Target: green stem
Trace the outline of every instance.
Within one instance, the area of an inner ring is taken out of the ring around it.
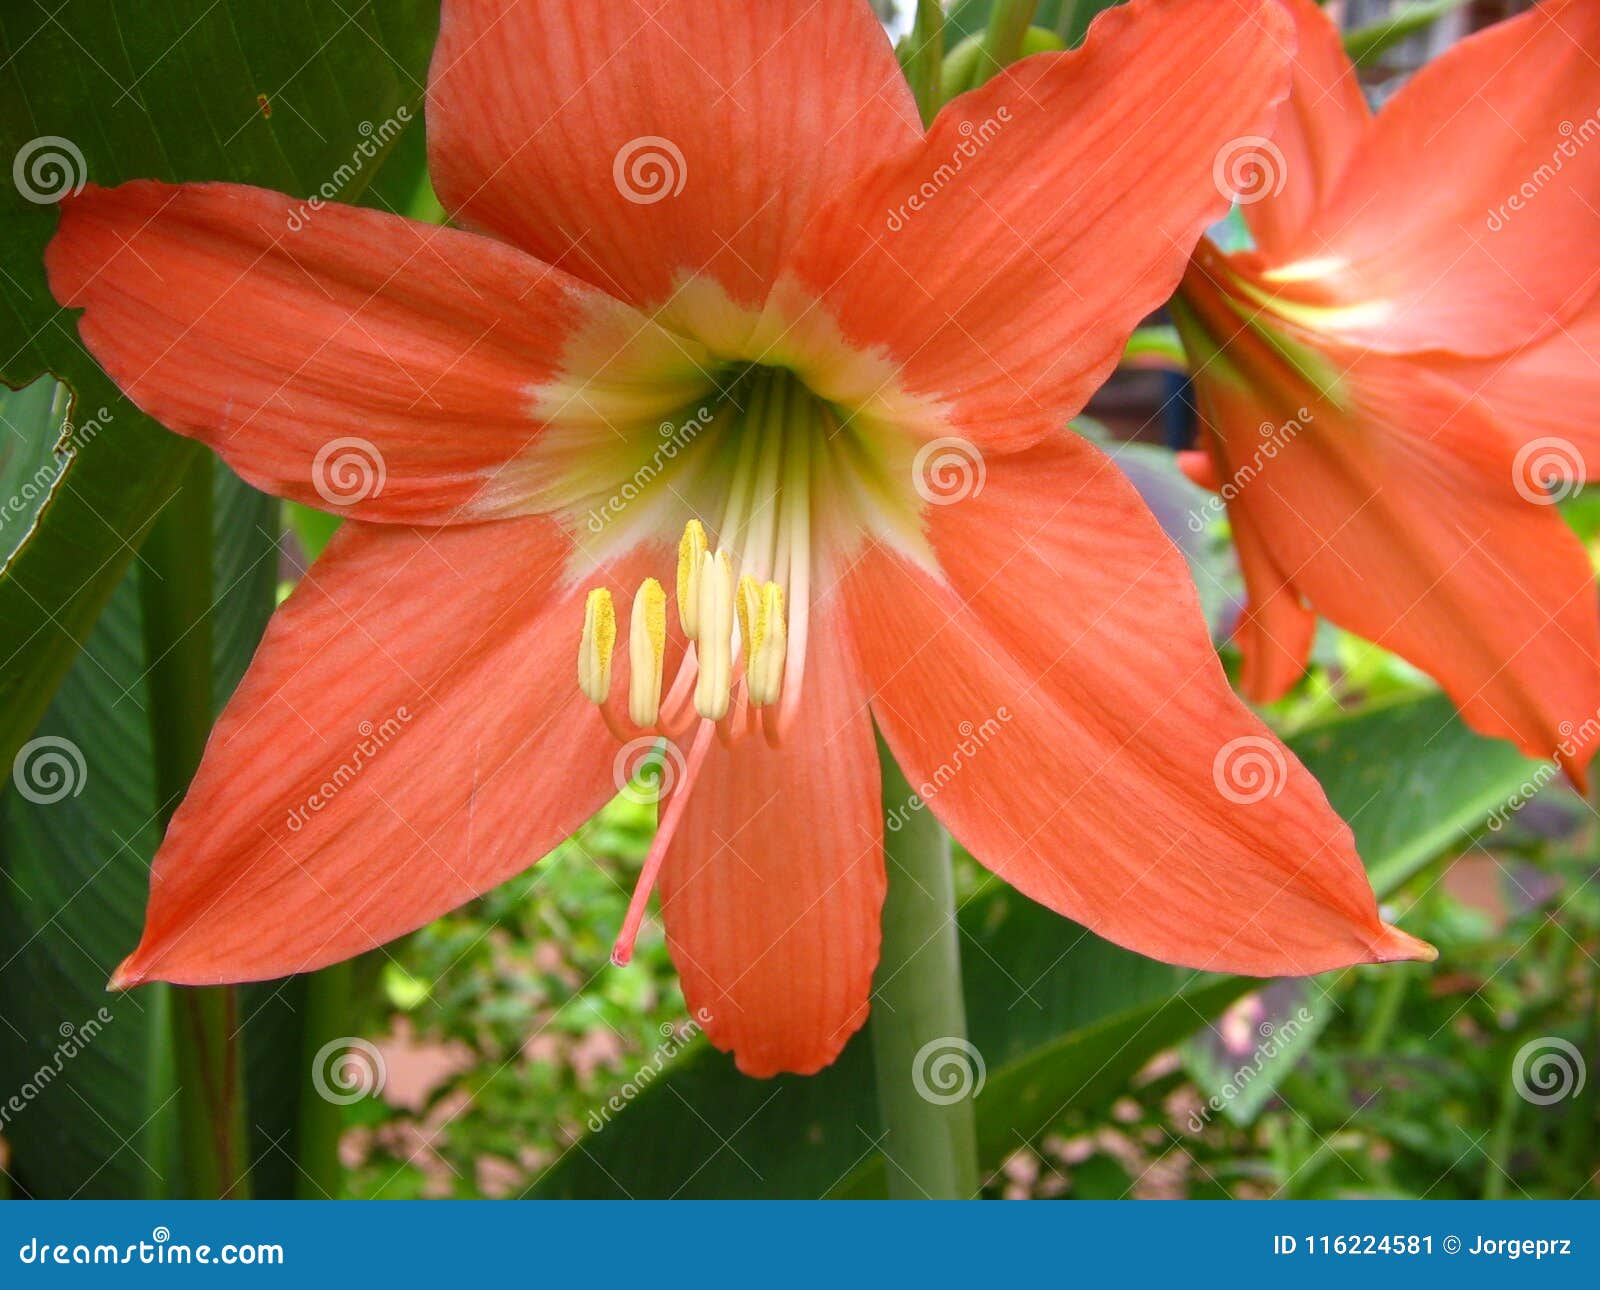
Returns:
[[[159,811],[164,829],[196,770],[212,723],[212,463],[209,454],[196,448],[172,498],[155,521],[140,553],[147,693]],[[187,1195],[198,1198],[240,1197],[248,1194],[242,1060],[237,1003],[233,987],[174,988],[171,1009],[178,1087],[178,1121]]]
[[[351,961],[328,966],[312,975],[306,983],[302,1067],[307,1076],[300,1093],[296,1147],[297,1164],[296,1194],[299,1199],[338,1199],[343,1192],[343,1171],[337,1154],[344,1123],[342,1104],[321,1094],[312,1075],[327,1068],[327,1059],[318,1060],[323,1046],[349,1035],[353,972]]]
[[[979,1188],[973,1100],[982,1074],[981,1058],[967,1040],[949,840],[932,814],[916,796],[880,739],[888,890],[883,911],[883,938],[879,965],[874,981],[871,1031],[879,1104],[886,1133],[883,1144],[891,1198],[974,1198]]]
[[[1016,60],[1023,50],[1024,39],[1030,27],[1039,0],[996,0],[990,11],[988,25],[982,41],[983,54],[977,61],[973,77],[967,88],[975,89]]]

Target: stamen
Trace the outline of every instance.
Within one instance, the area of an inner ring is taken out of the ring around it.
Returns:
[[[611,689],[611,665],[616,636],[615,612],[610,592],[605,588],[593,588],[586,595],[585,614],[578,659],[578,678],[580,690],[595,705],[604,705]]]
[[[679,621],[686,636],[692,639],[696,636],[699,574],[701,563],[708,549],[704,528],[698,519],[690,519],[686,525],[679,544],[676,583],[676,598]]]
[[[732,681],[732,639],[734,612],[734,585],[731,561],[726,551],[720,549],[713,555],[708,552],[703,556],[698,588],[697,619],[697,645],[699,673],[695,693],[695,709],[703,717],[712,721],[720,720],[728,711]]]
[[[771,581],[758,585],[753,577],[747,574],[741,578],[739,607],[742,634],[745,642],[746,680],[750,703],[756,707],[764,707],[777,701],[782,688],[787,640],[782,587]]]
[[[666,627],[664,589],[654,577],[648,577],[640,586],[634,599],[630,623],[629,653],[630,667],[629,698],[629,717],[638,727],[649,727],[655,724],[659,713],[663,673]]]

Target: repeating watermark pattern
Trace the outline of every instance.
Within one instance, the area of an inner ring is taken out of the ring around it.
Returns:
[[[681,149],[669,139],[658,136],[640,136],[627,141],[614,156],[612,169],[613,181],[618,191],[626,200],[638,205],[651,205],[681,194],[687,182],[687,163]]]
[[[323,500],[332,506],[347,507],[380,495],[386,482],[386,463],[379,448],[368,440],[358,437],[339,437],[323,445],[315,455],[312,466],[312,481],[314,489]]]
[[[958,727],[960,739],[948,758],[937,766],[930,777],[922,782],[908,799],[885,813],[885,825],[892,832],[897,832],[909,822],[915,812],[922,810],[949,782],[999,734],[1003,726],[1011,721],[1013,714],[1002,704],[993,715],[978,724],[963,720]]]
[[[680,1026],[665,1021],[660,1028],[663,1041],[629,1079],[598,1107],[591,1110],[585,1119],[590,1133],[600,1133],[612,1118],[643,1092],[703,1029],[710,1019],[709,1011],[701,1009],[689,1020]]]
[[[395,738],[412,718],[409,709],[402,705],[390,716],[375,725],[369,721],[362,721],[357,728],[359,740],[348,759],[344,761],[300,804],[291,809],[286,819],[286,826],[290,832],[298,832],[362,771]]]
[[[365,120],[357,127],[362,140],[352,152],[349,160],[341,164],[310,198],[291,211],[286,222],[290,232],[299,232],[326,205],[334,200],[361,175],[369,163],[376,161],[383,151],[412,119],[410,107],[400,106],[393,115],[376,126]]]
[[[1213,763],[1213,780],[1223,798],[1240,805],[1250,805],[1281,794],[1288,778],[1288,764],[1284,749],[1276,740],[1265,736],[1247,735],[1230,740],[1218,750]]]
[[[1536,1105],[1549,1105],[1580,1094],[1586,1082],[1586,1067],[1581,1053],[1575,1045],[1559,1036],[1542,1036],[1529,1041],[1520,1048],[1513,1061],[1512,1079],[1516,1091],[1524,1100]]]
[[[1243,489],[1258,477],[1266,463],[1276,458],[1315,418],[1308,408],[1299,407],[1294,417],[1278,423],[1263,421],[1258,428],[1260,439],[1247,462],[1235,469],[1228,479],[1223,481],[1216,492],[1208,494],[1201,505],[1189,511],[1186,522],[1191,532],[1200,533],[1223,515],[1227,504],[1239,496]]]
[[[313,1057],[311,1076],[314,1088],[325,1101],[340,1105],[348,1105],[366,1098],[381,1095],[387,1079],[386,1066],[382,1054],[376,1046],[364,1038],[353,1036],[343,1036],[327,1041]]]
[[[1250,205],[1281,194],[1287,182],[1287,164],[1283,153],[1269,138],[1257,135],[1238,136],[1224,144],[1214,157],[1212,177],[1218,191],[1236,205]]]
[[[87,183],[87,165],[81,150],[70,140],[60,136],[48,135],[34,138],[23,145],[14,156],[12,171],[13,182],[20,195],[27,201],[41,205],[53,204],[80,193]]]
[[[668,796],[686,771],[686,759],[681,751],[672,741],[650,736],[641,736],[620,746],[613,760],[614,786],[624,799],[639,805],[654,804]]]
[[[97,437],[103,427],[114,419],[109,408],[101,406],[94,416],[76,425],[66,424],[51,456],[9,496],[0,505],[0,533],[15,516],[38,515],[37,503],[51,494],[59,484],[71,460]]]
[[[63,1073],[67,1063],[84,1051],[114,1018],[109,1008],[101,1006],[94,1015],[78,1025],[63,1021],[58,1029],[60,1040],[50,1056],[0,1107],[0,1132]]]
[[[586,522],[591,533],[598,534],[615,519],[655,481],[714,419],[714,409],[709,405],[704,405],[681,422],[663,421],[658,428],[660,439],[649,460],[639,466],[627,481],[599,507],[590,509]]]
[[[1514,815],[1561,773],[1562,762],[1575,763],[1581,760],[1581,754],[1600,737],[1600,712],[1587,718],[1580,726],[1569,720],[1561,722],[1558,727],[1560,738],[1556,747],[1558,758],[1543,763],[1508,796],[1503,803],[1491,812],[1485,824],[1491,832],[1500,832]]]
[[[1553,150],[1549,160],[1540,164],[1519,187],[1497,206],[1488,210],[1485,221],[1486,227],[1490,232],[1499,232],[1510,223],[1514,215],[1521,212],[1551,184],[1581,149],[1600,136],[1600,108],[1575,126],[1571,121],[1562,121],[1558,127],[1561,140]]]
[[[928,441],[919,448],[912,462],[913,486],[919,497],[929,504],[942,506],[955,504],[980,495],[986,483],[986,463],[979,448],[965,438],[946,436]]]
[[[975,1099],[980,1095],[986,1081],[986,1066],[980,1051],[964,1037],[944,1036],[931,1040],[922,1046],[913,1059],[911,1077],[918,1095],[928,1102],[937,1105],[951,1105],[968,1098]]]
[[[962,172],[963,167],[997,136],[1013,116],[1008,106],[1000,106],[993,115],[978,123],[965,119],[957,127],[962,139],[948,158],[937,166],[931,175],[900,205],[887,213],[885,223],[888,231],[897,233]]]
[[[1519,448],[1513,461],[1513,484],[1519,495],[1529,502],[1541,505],[1556,504],[1579,492],[1587,482],[1582,452],[1570,441],[1554,436],[1533,439]]]
[[[1247,1063],[1238,1067],[1201,1108],[1189,1115],[1188,1126],[1191,1132],[1199,1133],[1212,1117],[1241,1095],[1255,1079],[1261,1075],[1267,1064],[1288,1048],[1314,1019],[1310,1010],[1302,1005],[1293,1016],[1278,1024],[1270,1020],[1262,1021],[1257,1030],[1262,1042],[1257,1045]]]
[[[87,780],[87,765],[81,749],[66,737],[48,735],[35,738],[23,745],[14,757],[12,777],[17,790],[26,800],[39,805],[47,805],[81,795]]]

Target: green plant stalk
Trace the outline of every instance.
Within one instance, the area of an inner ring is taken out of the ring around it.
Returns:
[[[306,1076],[299,1095],[296,1141],[296,1198],[317,1200],[342,1198],[344,1182],[338,1149],[343,1127],[343,1105],[324,1096],[315,1085],[314,1073],[328,1070],[328,1060],[318,1060],[322,1046],[348,1035],[353,981],[352,961],[344,961],[315,972],[307,981],[303,1019],[302,1068]]]
[[[212,722],[212,463],[208,452],[194,446],[170,502],[159,513],[139,554],[147,692],[159,813],[164,830],[198,766]],[[173,988],[171,1000],[180,1147],[186,1195],[196,1198],[244,1197],[249,1190],[240,1030],[235,989],[228,987]]]
[[[968,88],[977,88],[1020,57],[1039,0],[995,0],[982,43],[984,53],[977,61],[974,76]]]
[[[875,976],[870,1029],[879,1106],[885,1130],[883,1146],[890,1197],[898,1199],[963,1199],[975,1197],[979,1190],[974,1105],[976,1051],[968,1046],[949,839],[931,812],[917,799],[881,738],[879,744],[886,826],[884,844],[888,889],[883,911],[881,955]]]

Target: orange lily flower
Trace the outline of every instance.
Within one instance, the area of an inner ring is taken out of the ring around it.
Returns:
[[[112,982],[216,983],[299,972],[358,953],[425,923],[543,856],[614,794],[631,755],[668,740],[661,823],[617,946],[625,962],[654,882],[689,1006],[747,1073],[811,1072],[830,1062],[866,1015],[886,879],[875,723],[933,812],[984,862],[1023,891],[1113,940],[1167,960],[1266,976],[1431,953],[1381,921],[1349,834],[1313,780],[1226,687],[1183,563],[1115,466],[1064,424],[1112,368],[1137,320],[1169,296],[1202,229],[1223,211],[1211,164],[1225,140],[1263,126],[1286,91],[1285,22],[1272,2],[1138,0],[1101,18],[1081,52],[1029,58],[948,107],[925,133],[883,31],[860,0],[614,4],[446,0],[428,91],[430,168],[441,199],[467,232],[331,204],[298,221],[292,198],[231,185],[135,183],[71,199],[47,258],[53,287],[98,359],[141,408],[214,449],[258,487],[350,517],[271,624],[156,858],[146,933]]]
[[[1250,600],[1238,632],[1245,692],[1263,703],[1281,697],[1304,671],[1318,614],[1381,644],[1436,677],[1472,727],[1562,764],[1581,785],[1600,711],[1600,637],[1590,562],[1554,505],[1600,457],[1594,414],[1600,392],[1600,116],[1600,73],[1600,4],[1557,0],[1467,39],[1419,72],[1376,116],[1369,110],[1333,22],[1311,0],[1285,0],[1299,31],[1292,92],[1272,137],[1243,170],[1242,211],[1255,247],[1231,254],[1203,241],[1174,306],[1193,366],[1204,444],[1183,463],[1194,479],[1223,493]]]

